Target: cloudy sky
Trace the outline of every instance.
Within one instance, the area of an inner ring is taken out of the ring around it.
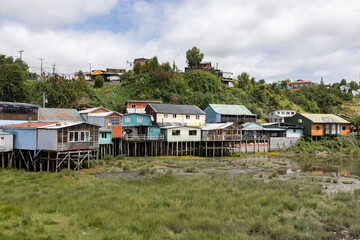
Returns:
[[[342,78],[359,81],[360,75],[360,2],[355,0],[189,0],[53,0],[0,0],[0,54],[18,57],[18,50],[24,50],[23,60],[29,63],[32,71],[39,71],[40,63],[39,58],[44,58],[45,71],[52,71],[51,64],[56,63],[58,73],[72,73],[79,70],[88,71],[90,62],[93,69],[118,68],[125,68],[126,61],[136,58],[158,56],[160,62],[173,61],[182,69],[186,64],[185,51],[197,45],[205,55],[204,60],[210,61],[224,71],[230,71],[237,75],[244,71],[258,79],[264,78],[269,82],[286,78],[319,81],[322,76],[326,83],[338,81]]]

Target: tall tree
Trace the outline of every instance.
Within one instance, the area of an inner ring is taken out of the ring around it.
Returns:
[[[199,50],[195,45],[193,48],[188,50],[186,53],[187,63],[190,68],[197,68],[198,66],[201,62],[204,56],[204,54],[200,52],[200,48]]]
[[[26,96],[24,82],[27,77],[27,72],[18,64],[13,62],[13,58],[3,58],[3,56],[0,56],[0,101],[9,101],[13,102],[26,100]]]
[[[342,79],[340,83],[340,86],[343,86],[347,84],[346,79]]]

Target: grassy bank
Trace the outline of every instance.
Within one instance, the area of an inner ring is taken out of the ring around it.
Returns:
[[[304,137],[292,147],[286,150],[288,152],[301,153],[309,153],[311,154],[320,152],[324,152],[334,154],[338,153],[339,154],[349,154],[353,155],[358,156],[360,155],[360,141],[356,136],[351,134],[351,135],[335,137],[333,138],[329,138],[325,137],[320,140],[314,140],[310,138]]]
[[[188,177],[156,174],[154,178],[135,180],[124,180],[120,178],[97,178],[84,174],[64,171],[60,173],[31,173],[14,170],[0,170],[0,239],[220,239],[337,239],[333,232],[347,231],[350,236],[359,237],[360,225],[358,218],[360,211],[360,205],[352,194],[339,194],[331,198],[321,194],[321,187],[307,179],[293,179],[285,182],[273,180],[266,184],[260,179],[253,179],[247,175],[237,175],[230,178],[223,175],[208,175]]]

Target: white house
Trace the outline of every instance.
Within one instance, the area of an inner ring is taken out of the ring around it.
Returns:
[[[283,120],[287,117],[291,117],[295,115],[296,114],[296,110],[276,110],[269,113],[269,123],[280,122],[286,122]]]

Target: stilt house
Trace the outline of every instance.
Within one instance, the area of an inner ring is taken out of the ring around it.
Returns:
[[[204,111],[206,114],[206,123],[221,123],[234,122],[240,124],[251,122],[256,122],[256,115],[252,113],[243,105],[237,105],[215,104],[210,104]]]

